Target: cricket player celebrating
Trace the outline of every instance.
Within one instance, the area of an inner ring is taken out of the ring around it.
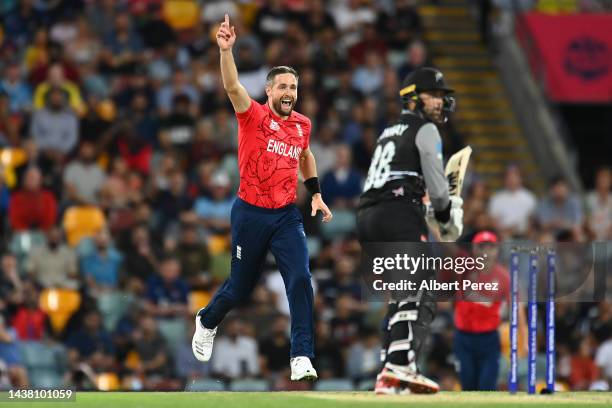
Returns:
[[[461,197],[449,196],[449,186],[443,170],[441,138],[436,125],[446,121],[446,112],[453,109],[454,100],[447,96],[454,91],[447,87],[441,72],[432,68],[419,68],[407,76],[399,93],[403,104],[402,114],[398,122],[387,127],[378,139],[360,201],[357,216],[357,228],[360,242],[423,242],[427,240],[428,229],[423,198],[427,190],[435,215],[432,224],[439,226],[442,241],[454,241],[461,235],[463,227],[463,214]],[[416,363],[420,349],[428,334],[429,326],[435,314],[435,304],[430,293],[422,292],[418,300],[398,300],[389,302],[383,337],[383,349],[381,355],[383,368],[377,379],[375,390],[376,394],[392,394],[405,392],[424,393],[438,392],[439,385],[418,372]]]
[[[237,37],[227,14],[216,35],[220,53],[220,65],[224,87],[235,110],[239,125],[238,136],[238,157],[240,177],[240,187],[231,215],[232,249],[231,274],[207,306],[199,311],[196,317],[196,329],[192,342],[193,353],[198,360],[204,362],[210,359],[217,327],[227,313],[239,303],[246,300],[260,277],[263,263],[268,249],[273,253],[285,284],[291,315],[291,350],[290,354],[291,380],[317,380],[317,374],[310,361],[314,357],[313,296],[306,243],[302,217],[295,205],[299,169],[312,196],[312,216],[322,210],[324,222],[329,222],[333,216],[321,197],[314,156],[308,147],[312,121],[293,110],[297,99],[298,76],[295,70],[285,66],[275,67],[268,73],[265,89],[268,99],[263,105],[252,100],[238,78],[238,74],[231,49]]]

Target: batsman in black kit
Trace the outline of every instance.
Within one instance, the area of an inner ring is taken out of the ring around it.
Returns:
[[[422,198],[428,193],[433,210],[430,224],[438,226],[442,241],[454,241],[461,235],[463,227],[462,198],[449,196],[449,188],[443,167],[441,138],[436,125],[447,121],[447,114],[454,109],[453,90],[448,88],[441,71],[426,67],[415,70],[406,77],[399,92],[402,103],[402,113],[398,122],[387,127],[378,139],[359,204],[357,218],[358,237],[361,243],[376,242],[426,242],[428,234],[427,211]],[[416,363],[419,352],[429,333],[429,326],[434,317],[436,306],[431,293],[419,292],[416,298],[390,301],[383,333],[382,370],[378,376],[375,389],[376,394],[421,393],[436,393],[439,389],[438,384],[418,372]]]

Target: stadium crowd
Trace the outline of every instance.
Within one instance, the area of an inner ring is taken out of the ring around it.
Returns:
[[[285,0],[251,1],[69,0],[50,2],[27,0],[2,2],[0,49],[0,207],[3,250],[0,272],[0,386],[69,385],[79,388],[182,389],[197,379],[266,379],[272,389],[302,389],[311,385],[288,382],[288,308],[283,283],[271,260],[251,299],[222,325],[211,364],[199,364],[192,356],[193,315],[229,273],[229,213],[237,186],[236,143],[237,124],[220,80],[214,30],[224,13],[229,13],[239,35],[234,51],[242,83],[256,100],[265,97],[263,85],[269,67],[289,64],[300,72],[298,110],[313,120],[311,147],[317,159],[323,195],[334,212],[334,222],[324,225],[310,217],[307,196],[301,186],[297,204],[303,210],[316,296],[316,367],[321,378],[348,378],[356,385],[370,383],[379,368],[379,329],[385,305],[363,303],[357,268],[360,251],[354,232],[354,211],[376,138],[383,126],[399,117],[398,90],[402,78],[414,68],[429,63],[421,22],[413,0]],[[475,174],[470,178],[465,205],[466,239],[479,230],[496,229],[504,239],[583,241],[612,239],[612,201],[610,169],[599,171],[595,190],[582,198],[571,192],[563,178],[552,181],[548,194],[538,198],[521,180],[520,170],[511,166],[506,173],[504,190],[492,191]],[[571,389],[583,389],[612,380],[612,309],[609,303],[559,304],[557,312],[559,376]],[[457,389],[452,344],[452,304],[440,304],[424,371],[447,389]],[[445,152],[453,152],[461,146],[461,135],[446,131]],[[53,304],[71,302],[73,312],[56,317]]]

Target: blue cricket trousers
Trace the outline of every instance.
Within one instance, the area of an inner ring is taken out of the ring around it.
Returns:
[[[467,391],[493,391],[497,389],[497,382],[499,370],[500,346],[499,334],[497,330],[483,333],[473,333],[457,330],[456,329],[454,337],[454,353],[459,362],[459,371],[462,390]]]
[[[274,256],[284,282],[290,308],[291,320],[291,357],[301,356],[314,357],[313,293],[311,282],[311,276],[302,216],[294,204],[277,209],[268,209],[251,205],[237,197],[232,208],[231,215],[232,247],[231,274],[216,293],[209,304],[200,313],[204,327],[211,329],[218,326],[227,313],[239,304],[248,300],[253,289],[260,278],[267,251],[270,250]]]

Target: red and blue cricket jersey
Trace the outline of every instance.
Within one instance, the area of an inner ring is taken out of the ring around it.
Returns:
[[[311,129],[311,122],[307,117],[297,112],[293,111],[287,119],[283,120],[272,111],[267,103],[260,104],[252,100],[246,112],[236,113],[239,125],[238,136],[238,161],[240,177],[239,198],[252,205],[272,209],[283,207],[296,201],[299,159],[303,150],[308,148]]]
[[[474,271],[461,278],[471,280],[472,282],[491,283],[497,283],[498,291],[479,290],[473,294],[478,298],[474,301],[466,300],[457,300],[455,306],[454,315],[456,328],[465,332],[476,333],[490,332],[498,329],[501,322],[501,318],[500,311],[502,302],[507,300],[509,296],[510,285],[509,274],[506,268],[499,264],[495,264],[489,273],[481,273]],[[470,299],[470,293],[460,289],[457,294],[459,299]]]

